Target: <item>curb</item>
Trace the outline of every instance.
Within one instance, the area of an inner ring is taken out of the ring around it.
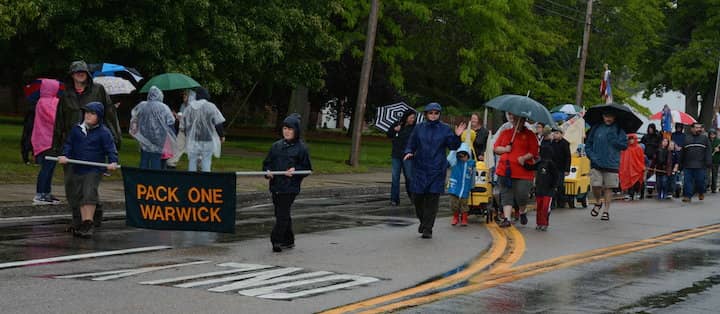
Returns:
[[[0,218],[25,217],[69,214],[70,212],[66,203],[59,205],[33,205],[28,202],[5,202],[0,205]],[[390,187],[384,184],[374,186],[334,187],[324,188],[310,188],[301,190],[299,199],[311,197],[331,197],[347,195],[378,194],[385,194],[390,193]],[[236,198],[236,209],[272,202],[269,191],[263,191],[261,192],[249,192],[239,193]],[[102,201],[104,210],[121,210],[125,208],[125,202],[120,200],[114,200],[112,201]]]

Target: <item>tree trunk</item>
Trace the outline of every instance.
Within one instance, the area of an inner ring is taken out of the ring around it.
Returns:
[[[301,118],[301,130],[305,132],[308,128],[308,124],[310,119],[310,105],[308,100],[309,98],[309,91],[307,87],[302,85],[294,87],[290,97],[290,101],[288,110],[288,114],[292,113],[296,113],[300,114]]]
[[[709,129],[712,124],[712,120],[714,115],[713,101],[715,96],[715,91],[711,89],[703,95],[703,100],[700,107],[700,112],[698,121],[702,123],[706,126],[706,129]]]
[[[687,85],[682,91],[685,96],[685,112],[693,117],[693,118],[698,119],[698,115],[697,92],[697,87],[694,85]]]

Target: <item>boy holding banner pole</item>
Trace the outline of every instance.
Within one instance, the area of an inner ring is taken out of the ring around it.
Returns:
[[[106,159],[111,163],[105,167],[101,167],[75,164],[68,167],[66,174],[66,198],[71,209],[79,208],[81,216],[81,222],[79,226],[73,226],[73,236],[92,237],[94,227],[93,220],[96,208],[99,202],[98,189],[103,173],[107,170],[114,170],[118,168],[118,154],[111,131],[102,123],[104,114],[104,105],[98,102],[92,102],[82,107],[84,118],[83,122],[72,128],[63,147],[62,155],[57,158],[60,164],[67,164],[69,158],[98,163],[103,163]]]
[[[309,154],[304,142],[300,140],[300,117],[296,114],[291,114],[283,121],[282,138],[274,143],[272,145],[267,156],[263,162],[263,171],[267,171],[265,176],[269,181],[269,187],[272,197],[276,222],[271,234],[272,252],[281,252],[283,248],[294,248],[294,237],[290,212],[291,206],[300,190],[300,186],[303,179],[308,174],[296,174],[295,170],[312,170]],[[275,175],[270,171],[285,171],[284,175]]]

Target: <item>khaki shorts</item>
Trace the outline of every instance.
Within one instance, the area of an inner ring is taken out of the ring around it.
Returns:
[[[524,208],[528,204],[530,191],[533,185],[533,180],[515,179],[511,179],[511,187],[506,186],[505,181],[506,180],[498,179],[498,184],[500,196],[500,202],[502,206],[517,206],[520,208]]]
[[[619,186],[619,182],[618,173],[603,171],[596,169],[591,169],[590,171],[591,187],[617,188]]]
[[[452,212],[468,212],[468,199],[466,198],[460,198],[454,195],[450,195],[450,208]]]

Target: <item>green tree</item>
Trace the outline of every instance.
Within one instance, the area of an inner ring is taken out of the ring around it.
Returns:
[[[661,40],[645,56],[644,61],[643,77],[649,82],[646,93],[662,93],[669,90],[678,90],[686,95],[685,111],[707,125],[712,119],[712,103],[715,93],[715,82],[720,54],[720,2],[707,0],[683,2],[669,1],[664,9],[667,21],[666,26],[662,31]],[[698,104],[696,95],[700,94],[704,100],[699,116],[698,113]]]
[[[338,57],[341,45],[329,32],[329,17],[336,6],[334,1],[312,2],[293,0],[244,1],[240,2],[225,0],[211,1],[199,0],[165,1],[66,1],[32,0],[26,5],[44,13],[40,15],[24,14],[24,24],[10,18],[11,25],[27,25],[2,33],[2,63],[13,75],[3,76],[3,82],[17,82],[30,78],[21,76],[49,75],[62,76],[70,61],[81,58],[89,62],[110,62],[134,66],[148,76],[173,71],[185,73],[195,78],[230,106],[259,83],[263,88],[257,88],[268,98],[283,92],[288,97],[291,89],[299,84],[317,89],[323,86],[325,73],[322,63]]]

